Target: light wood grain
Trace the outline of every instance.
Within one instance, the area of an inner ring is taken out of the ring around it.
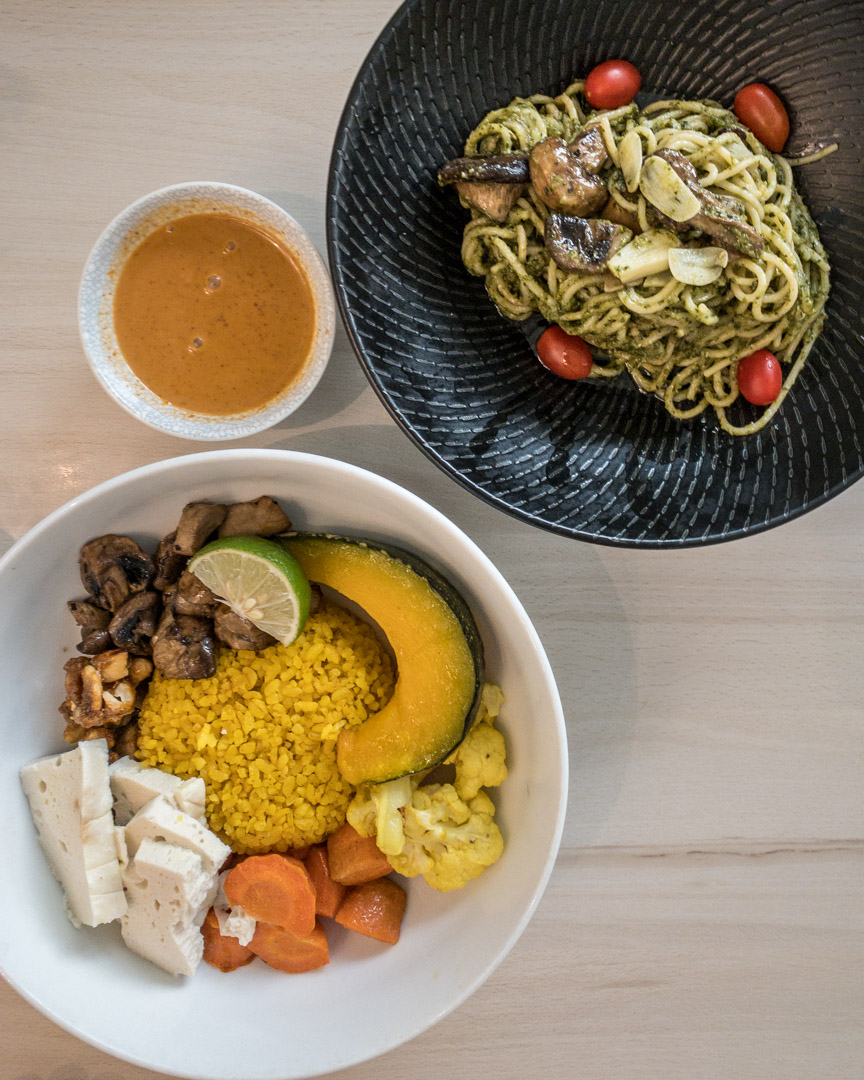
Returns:
[[[393,424],[368,386],[341,331],[328,373],[308,404],[279,427],[243,443],[325,453],[373,469],[419,492],[472,536],[514,585],[547,648],[564,700],[570,741],[571,800],[559,864],[534,921],[499,970],[463,1007],[411,1044],[338,1077],[427,1080],[451,1077],[615,1080],[860,1080],[864,1075],[863,694],[864,484],[781,530],[711,549],[674,553],[622,551],[579,544],[529,529],[474,499],[436,470]],[[393,0],[253,0],[77,3],[6,1],[0,7],[0,154],[2,381],[0,551],[66,499],[125,469],[202,448],[134,424],[97,388],[76,339],[77,280],[89,248],[105,224],[133,198],[182,179],[220,179],[259,190],[286,207],[324,248],[324,192],[332,135],[356,68],[395,6]],[[5,985],[0,985],[0,1080],[142,1080],[155,1074],[110,1058],[55,1027]]]

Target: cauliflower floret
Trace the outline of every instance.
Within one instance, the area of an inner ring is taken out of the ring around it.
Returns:
[[[461,799],[453,784],[443,784],[417,788],[412,803],[404,809],[406,843],[401,854],[387,857],[396,871],[408,877],[422,874],[427,883],[441,892],[461,888],[499,859],[503,851],[503,838],[494,820],[495,807],[484,791],[467,801]]]
[[[499,786],[507,777],[505,740],[501,732],[494,727],[491,720],[475,724],[450,759],[455,765],[455,788],[462,799],[473,799],[482,788]]]
[[[367,784],[360,787],[348,807],[347,820],[360,835],[366,837],[376,836],[376,846],[387,856],[399,854],[405,845],[403,826],[402,808],[410,804],[417,782],[411,775],[381,784]]]

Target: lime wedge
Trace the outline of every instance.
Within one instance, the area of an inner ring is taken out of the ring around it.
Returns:
[[[234,611],[283,644],[289,644],[295,640],[308,618],[310,602],[310,585],[296,559],[276,542],[255,536],[237,536],[214,541],[202,548],[189,562],[188,569]]]

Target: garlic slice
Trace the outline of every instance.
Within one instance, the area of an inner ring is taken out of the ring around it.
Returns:
[[[699,248],[676,247],[669,251],[668,258],[669,269],[674,277],[682,283],[692,285],[706,285],[718,280],[728,263],[728,251],[719,247],[708,246]]]
[[[626,284],[653,274],[658,274],[669,269],[669,251],[678,246],[679,240],[671,231],[660,229],[650,229],[625,245],[607,261],[607,269]]]
[[[643,160],[643,154],[641,136],[634,130],[630,130],[623,137],[618,147],[619,161],[627,191],[632,193],[638,190]]]
[[[642,164],[639,187],[646,200],[667,217],[676,222],[686,222],[701,212],[701,202],[669,163],[662,158],[652,155]]]

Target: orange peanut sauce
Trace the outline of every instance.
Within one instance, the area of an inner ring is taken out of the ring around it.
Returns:
[[[165,401],[188,411],[213,415],[227,415],[261,408],[300,377],[310,357],[315,328],[315,304],[306,274],[291,254],[272,236],[254,224],[225,213],[195,213],[164,224],[138,244],[121,269],[114,295],[114,329],[124,360],[146,386]]]

